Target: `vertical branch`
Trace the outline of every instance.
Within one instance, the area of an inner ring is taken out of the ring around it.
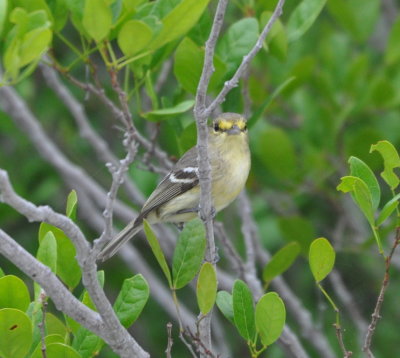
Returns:
[[[219,0],[213,23],[209,37],[206,43],[204,63],[200,80],[198,85],[194,110],[194,114],[196,119],[197,133],[197,143],[199,176],[199,180],[201,191],[199,206],[200,206],[200,215],[206,227],[207,243],[207,247],[205,257],[206,261],[213,263],[215,266],[215,245],[213,227],[213,212],[214,210],[211,195],[211,169],[208,152],[208,131],[207,124],[208,114],[205,110],[207,90],[211,76],[214,70],[213,61],[215,48],[220,31],[221,30],[228,0]],[[208,354],[203,352],[211,351],[211,311],[199,321],[199,338],[205,347],[200,354],[204,357]]]
[[[368,358],[373,358],[374,356],[371,350],[372,337],[373,337],[378,322],[381,317],[380,314],[381,308],[384,300],[384,296],[388,286],[390,277],[390,273],[389,273],[392,257],[397,247],[400,243],[400,227],[397,227],[396,232],[396,236],[391,250],[389,255],[385,259],[385,271],[383,280],[381,288],[372,317],[371,321],[368,327],[367,334],[366,333],[363,349],[362,349]]]

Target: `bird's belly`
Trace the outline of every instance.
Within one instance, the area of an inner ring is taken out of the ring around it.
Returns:
[[[199,187],[195,187],[181,195],[180,195],[164,205],[159,209],[158,216],[160,221],[166,221],[176,223],[186,222],[198,216],[197,211],[199,203],[199,199],[200,191]]]

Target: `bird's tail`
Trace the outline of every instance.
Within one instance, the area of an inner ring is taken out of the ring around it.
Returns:
[[[98,259],[104,262],[111,257],[118,251],[120,247],[134,236],[142,229],[142,222],[138,223],[139,222],[131,222],[108,243],[102,250],[98,255]]]

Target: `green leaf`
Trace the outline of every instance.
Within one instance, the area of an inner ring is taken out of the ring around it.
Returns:
[[[6,308],[4,309],[0,309],[0,356],[7,358],[25,358],[29,350],[32,343],[32,324],[28,316],[22,311],[12,308]]]
[[[237,328],[241,336],[248,341],[255,342],[256,337],[255,320],[253,300],[252,294],[249,288],[244,282],[240,280],[236,280],[233,287],[232,297],[233,301],[233,305],[234,321]]]
[[[56,239],[57,243],[57,275],[65,282],[67,286],[71,289],[77,286],[80,281],[81,277],[81,273],[80,268],[75,258],[76,254],[76,250],[69,238],[65,235],[63,231],[49,224],[45,223],[41,223],[39,230],[39,244],[48,231],[52,231]]]
[[[400,197],[400,193],[394,197],[386,203],[379,214],[378,218],[376,220],[376,225],[379,226],[395,211],[399,204]]]
[[[230,73],[236,69],[238,65],[242,62],[243,56],[247,55],[257,41],[259,34],[259,28],[258,21],[254,18],[249,17],[240,20],[231,25],[218,44],[217,48],[217,52],[220,57],[228,66],[228,73]]]
[[[163,27],[158,35],[149,46],[151,50],[158,48],[165,44],[178,38],[190,30],[197,22],[208,4],[210,0],[183,0],[171,11],[162,19]]]
[[[52,231],[48,231],[44,236],[40,242],[36,257],[39,261],[50,268],[52,272],[56,273],[57,263],[57,244],[56,239]]]
[[[47,335],[44,340],[45,342],[46,347],[51,344],[56,343],[60,343],[64,344],[65,342],[65,338],[59,335]],[[43,358],[42,347],[41,343],[38,343],[35,350],[29,358]]]
[[[112,12],[110,8],[105,0],[85,0],[85,4],[83,16],[82,23],[85,29],[90,36],[92,38],[97,42],[103,40],[108,34],[111,28],[112,24]]]
[[[5,275],[4,271],[1,269],[1,266],[0,269],[0,278],[4,277]]]
[[[353,199],[359,207],[364,214],[370,224],[370,225],[374,226],[374,215],[372,205],[372,199],[371,194],[367,186],[363,180],[357,177],[351,176],[341,177],[341,183],[337,186],[337,190],[339,190],[345,193],[350,192],[352,195]]]
[[[172,278],[171,273],[162,250],[160,246],[157,238],[150,225],[146,220],[143,221],[144,230],[147,240],[148,241],[153,253],[157,260],[168,281],[169,287],[172,288]]]
[[[66,214],[70,219],[75,220],[76,218],[76,212],[77,208],[78,200],[77,194],[75,190],[72,190],[69,194],[67,199],[66,210]]]
[[[276,292],[269,292],[261,297],[256,305],[255,312],[255,322],[257,331],[261,339],[261,341],[264,346],[268,346],[275,342],[280,336],[283,330],[285,324],[286,314],[285,306],[282,300]]]
[[[37,28],[25,34],[22,38],[19,50],[19,55],[20,61],[19,66],[21,67],[26,65],[40,58],[50,45],[52,38],[52,33],[50,29],[44,28]]]
[[[231,294],[225,291],[219,291],[217,294],[216,303],[218,307],[223,314],[231,323],[235,325],[234,319],[233,306],[233,298]]]
[[[104,341],[99,337],[90,331],[83,327],[80,327],[74,336],[74,341],[73,339],[72,347],[79,353],[80,357],[85,358],[90,358],[96,356],[98,351],[100,351],[102,346],[104,345]]]
[[[328,0],[303,0],[295,9],[291,14],[287,24],[287,29],[289,43],[297,40],[303,35],[307,32],[307,31],[313,24],[325,5]]]
[[[7,13],[7,0],[0,0],[0,36],[1,36],[3,31],[4,25],[6,19]]]
[[[382,177],[392,190],[396,189],[400,182],[399,178],[396,174],[393,169],[400,167],[400,158],[398,153],[394,146],[388,141],[384,140],[385,141],[380,141],[376,144],[371,146],[370,152],[377,151],[380,153],[383,158],[384,164],[384,170],[381,174]]]
[[[147,282],[141,274],[137,274],[131,278],[124,280],[121,291],[118,296],[114,305],[114,309],[118,318],[121,322],[123,326],[127,328],[133,324],[139,316],[143,309],[149,297],[149,287]]]
[[[188,92],[195,94],[197,90],[197,88],[201,75],[203,66],[205,50],[189,38],[185,37],[177,47],[174,58],[174,73],[181,86]],[[209,85],[209,90],[211,91],[222,84],[226,70],[226,66],[222,61],[219,56],[215,55],[214,58],[214,68],[215,70],[211,77]]]
[[[274,278],[279,275],[286,271],[293,263],[299,254],[301,250],[300,245],[296,242],[291,242],[282,248],[275,254],[271,258],[264,268],[263,273],[263,280],[268,283]]]
[[[334,265],[335,259],[335,252],[333,248],[327,239],[323,238],[318,238],[310,245],[309,256],[309,262],[310,268],[315,279],[317,283],[323,280],[331,271]]]
[[[65,340],[68,336],[69,332],[68,330],[61,320],[55,316],[51,313],[48,312],[46,313],[45,322],[47,334],[53,334],[62,336]]]
[[[151,39],[153,35],[152,29],[145,23],[141,21],[137,20],[129,20],[123,25],[118,34],[118,44],[122,51],[125,55],[130,57],[137,53],[146,48]]]
[[[256,141],[254,150],[258,157],[272,175],[276,176],[277,178],[287,182],[293,180],[296,174],[297,163],[296,158],[295,150],[291,141],[286,133],[281,129],[277,127],[270,127],[263,131],[264,132],[256,134],[255,141]]]
[[[82,358],[81,356],[76,350],[69,346],[65,344],[61,343],[53,343],[46,346],[46,351],[47,357],[78,358]]]
[[[359,178],[364,181],[368,188],[371,195],[372,207],[375,211],[378,207],[380,202],[380,198],[381,194],[379,184],[374,174],[370,168],[363,161],[358,158],[352,156],[349,160],[351,175]]]
[[[0,308],[14,308],[25,312],[27,310],[30,303],[30,295],[27,287],[23,281],[19,278],[13,275],[7,275],[0,278]]]
[[[172,274],[173,280],[173,288],[178,289],[182,288],[192,280],[200,269],[204,256],[206,244],[206,235],[203,222],[198,217],[185,224],[184,228],[180,234],[173,256]]]
[[[209,262],[205,262],[200,270],[198,279],[197,284],[197,288],[196,292],[198,305],[200,310],[203,315],[209,314],[215,303],[217,291],[217,277],[215,269],[213,265]]]
[[[148,119],[153,120],[167,119],[171,116],[174,116],[178,114],[183,113],[187,111],[191,108],[193,107],[195,101],[193,100],[188,100],[181,102],[176,105],[172,107],[159,109],[149,112],[145,113],[143,116]],[[166,118],[161,118],[164,117]]]
[[[387,47],[385,53],[385,62],[389,65],[397,64],[400,60],[400,49],[398,45],[398,40],[400,37],[400,16],[397,16],[397,18],[391,29],[387,43]]]

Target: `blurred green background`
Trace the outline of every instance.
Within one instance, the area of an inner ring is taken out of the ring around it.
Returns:
[[[336,267],[365,321],[369,320],[380,288],[384,267],[366,222],[349,198],[336,190],[340,178],[348,173],[348,157],[356,156],[366,162],[377,174],[384,169],[379,154],[369,152],[370,146],[383,139],[391,141],[396,148],[400,147],[400,33],[399,0],[329,0],[311,27],[297,39],[291,16],[299,2],[287,0],[283,14],[263,49],[252,62],[247,79],[229,93],[220,110],[250,114],[250,144],[252,152],[252,170],[246,187],[263,246],[273,253],[290,241],[299,241],[304,253],[283,277],[311,313],[316,326],[327,336],[338,357],[340,353],[333,326],[334,314],[315,286],[307,264],[306,253],[311,240],[323,236],[329,239],[337,251]],[[211,1],[210,6],[185,38],[181,37],[158,49],[152,56],[131,66],[140,90],[132,91],[131,109],[136,127],[146,135],[150,128],[159,127],[158,143],[174,159],[196,142],[195,127],[191,110],[164,118],[156,124],[147,121],[141,114],[154,108],[154,102],[143,84],[147,76],[155,84],[163,64],[170,60],[172,66],[165,83],[156,95],[159,107],[169,107],[194,97],[200,63],[195,58],[207,36],[216,2]],[[38,205],[51,205],[55,210],[63,212],[70,188],[51,165],[43,159],[10,117],[0,111],[0,167],[7,170],[17,193]],[[107,169],[80,134],[70,114],[44,81],[39,70],[15,86],[50,137],[76,165],[81,166],[107,190],[112,181]],[[229,5],[225,20],[224,34],[217,47],[216,73],[212,82],[210,96],[215,95],[238,64],[257,33],[259,23],[265,24],[276,2],[238,0]],[[398,296],[400,262],[397,254],[394,259],[391,280],[373,343],[375,358],[393,357],[400,351],[398,340],[398,324],[400,320]],[[155,356],[162,356],[166,345],[165,325],[171,318],[151,299],[132,329],[139,342]],[[65,81],[70,90],[83,104],[93,126],[118,157],[123,157],[122,134],[116,122],[96,99]],[[38,224],[32,224],[6,205],[0,205],[0,226],[30,252],[36,253]],[[110,298],[115,297],[123,280],[132,274],[120,258],[116,257],[103,265],[106,275],[106,288]],[[146,197],[160,179],[158,174],[150,172],[140,161],[144,153],[140,147],[138,160],[132,164],[129,175]],[[335,299],[341,309],[345,343],[355,358],[362,356],[356,327],[340,299]],[[245,255],[237,209],[234,204],[217,217],[225,223],[231,238],[241,254]],[[66,65],[75,60],[75,54],[67,48],[58,36],[54,36],[52,50],[59,62]],[[247,356],[247,349],[229,323],[223,322],[237,358]],[[69,20],[61,33],[78,46],[81,40]],[[394,221],[380,231],[387,251],[394,236]],[[80,216],[78,203],[77,221],[89,239],[99,236]],[[142,241],[137,246],[155,271],[159,272],[152,256]],[[7,273],[21,275],[12,264],[0,257],[0,267]],[[187,352],[176,337],[173,357],[189,357]],[[85,82],[85,67],[80,63],[72,69],[75,76]],[[188,289],[181,294],[184,302],[195,310],[192,292]],[[266,357],[285,357],[280,348],[275,345],[267,350]],[[301,329],[288,313],[287,321],[301,339]],[[310,343],[302,339],[310,357],[319,357]],[[327,279],[323,286],[335,297],[335,286]],[[220,266],[231,270],[222,248]],[[106,348],[100,353],[101,358],[115,356]],[[389,189],[383,192],[383,203],[391,196]],[[102,80],[107,77],[99,64],[99,76]],[[110,91],[110,84],[104,79],[105,88]],[[95,56],[93,60],[100,64],[100,58]]]

